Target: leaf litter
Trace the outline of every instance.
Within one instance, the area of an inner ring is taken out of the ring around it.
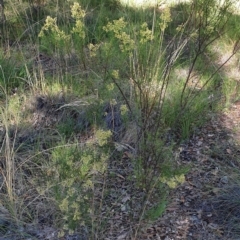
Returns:
[[[106,187],[109,193],[102,199],[102,195],[101,183],[96,190],[95,195],[96,201],[102,201],[102,206],[100,210],[100,216],[95,216],[101,218],[100,224],[104,224],[104,231],[99,228],[94,239],[127,239],[154,239],[167,240],[171,239],[214,240],[230,240],[240,236],[240,230],[238,226],[240,221],[240,206],[239,202],[240,186],[238,179],[240,167],[239,150],[238,146],[240,137],[239,120],[240,104],[236,103],[229,111],[221,115],[213,117],[211,121],[201,129],[199,129],[191,139],[180,146],[179,150],[180,152],[178,162],[184,166],[191,166],[189,171],[185,176],[185,182],[170,191],[168,203],[165,211],[161,217],[151,222],[139,217],[142,213],[143,207],[142,203],[148,193],[136,188],[132,163],[132,152],[125,146],[119,149],[123,154],[110,161],[106,178]],[[87,234],[79,233],[75,233],[72,235],[67,234],[62,238],[56,237],[59,230],[43,221],[33,227],[31,224],[27,224],[24,229],[26,233],[32,237],[24,239],[47,239],[51,240],[56,239],[88,239]],[[48,111],[46,109],[44,118],[38,118],[35,122],[34,126],[38,132],[41,126],[49,126],[62,119],[62,111],[58,112],[57,118],[48,117]],[[12,239],[16,240],[25,238],[19,238],[9,231],[5,231],[4,234],[0,231],[0,239]],[[8,219],[9,213],[4,207],[0,214],[3,218]],[[155,197],[146,202],[147,205],[154,206]],[[7,221],[6,226],[13,224]],[[28,133],[25,133],[24,137],[28,138]],[[56,122],[49,122],[51,118]],[[230,130],[235,129],[234,133]]]

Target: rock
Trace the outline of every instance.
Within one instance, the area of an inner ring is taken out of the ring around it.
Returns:
[[[220,180],[221,183],[226,184],[228,183],[228,177],[227,176],[223,176]]]

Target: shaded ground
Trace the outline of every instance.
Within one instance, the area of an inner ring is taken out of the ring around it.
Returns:
[[[240,166],[239,148],[240,134],[240,102],[235,102],[227,112],[218,116],[213,116],[211,121],[200,130],[186,143],[180,146],[177,160],[180,165],[192,167],[185,177],[185,182],[170,192],[170,203],[162,217],[150,224],[138,219],[143,207],[140,200],[144,198],[146,193],[137,189],[131,176],[133,175],[133,168],[131,162],[132,149],[126,145],[120,153],[115,152],[116,157],[110,162],[105,187],[109,191],[102,203],[101,211],[97,217],[99,226],[93,239],[153,239],[168,240],[173,239],[212,240],[239,239],[240,231],[238,224],[240,220],[240,206],[239,202],[240,190],[239,176]],[[26,149],[35,144],[41,139],[43,152],[48,146],[43,145],[48,142],[47,137],[55,137],[54,133],[48,130],[53,126],[72,117],[75,125],[80,124],[84,129],[89,124],[84,121],[84,116],[74,111],[69,111],[61,107],[64,103],[63,99],[58,97],[50,99],[40,96],[36,100],[32,114],[32,128],[19,134],[16,144],[26,144]],[[47,224],[46,220],[40,221],[36,224],[26,224],[23,229],[29,237],[20,237],[11,230],[0,236],[0,239],[47,239],[51,240],[55,239],[79,239],[83,240],[91,238],[87,233],[79,232],[60,238],[56,237],[59,230]],[[39,198],[35,207],[40,209],[39,218],[45,219],[51,212],[50,208],[40,206],[46,199]],[[9,213],[2,205],[0,209],[1,223],[5,226],[11,226]],[[24,200],[28,206],[37,195],[28,183],[29,189]],[[102,185],[100,184],[95,194],[95,201],[102,202]],[[15,187],[18,192],[25,192],[22,188],[20,183]],[[79,143],[92,137],[91,133],[83,139],[79,137]],[[148,202],[150,207],[154,203],[154,195]]]
[[[172,202],[168,207],[166,213],[152,226],[147,229],[143,236],[147,239],[194,239],[198,240],[211,239],[239,239],[240,235],[238,224],[240,223],[239,207],[239,175],[240,165],[239,150],[238,146],[240,134],[239,122],[240,114],[240,105],[238,101],[237,103],[233,104],[229,111],[215,118],[191,139],[187,144],[183,145],[180,154],[180,160],[181,164],[191,164],[191,170],[186,176],[186,182],[172,191],[171,196]]]
[[[143,221],[139,222],[134,222],[134,215],[131,210],[137,213],[141,212],[141,205],[138,205],[138,201],[143,193],[137,192],[127,178],[131,173],[131,167],[127,155],[120,161],[112,163],[111,170],[116,174],[114,179],[110,179],[109,186],[112,190],[110,195],[115,197],[107,200],[108,208],[112,203],[111,210],[111,216],[109,216],[109,227],[110,231],[101,239],[152,239],[171,240],[180,239],[208,240],[239,239],[240,233],[237,223],[240,223],[240,207],[238,199],[240,191],[239,178],[240,162],[238,144],[240,134],[239,121],[240,103],[235,103],[229,111],[212,119],[208,124],[193,136],[189,142],[181,146],[178,161],[180,165],[191,165],[191,170],[185,177],[186,181],[170,193],[170,204],[163,216],[149,226]],[[138,229],[138,234],[134,233]]]

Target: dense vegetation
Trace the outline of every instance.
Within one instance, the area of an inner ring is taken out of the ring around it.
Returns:
[[[227,107],[234,101],[239,100],[239,80],[233,71],[239,67],[240,32],[239,27],[240,18],[231,0],[226,0],[221,5],[215,0],[194,0],[190,2],[170,5],[158,5],[146,8],[137,8],[125,6],[116,0],[49,1],[39,0],[20,1],[10,0],[5,2],[1,13],[0,86],[0,141],[1,145],[0,184],[0,235],[10,236],[14,239],[27,239],[38,235],[37,239],[44,239],[38,231],[40,225],[48,226],[56,231],[56,239],[62,236],[80,233],[83,239],[106,239],[111,224],[110,220],[115,208],[120,208],[133,223],[131,234],[132,239],[139,239],[141,226],[160,217],[168,204],[168,192],[185,181],[184,175],[191,167],[178,165],[179,144],[186,141],[202,127],[207,121]],[[119,186],[117,180],[120,176],[130,187]],[[116,188],[122,189],[115,195]]]

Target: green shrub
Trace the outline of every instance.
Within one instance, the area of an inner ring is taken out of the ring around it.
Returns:
[[[96,133],[96,140],[91,142],[86,143],[86,145],[72,144],[60,145],[52,150],[51,157],[47,171],[49,192],[55,200],[61,214],[61,219],[59,219],[59,223],[64,226],[63,229],[72,231],[81,226],[86,226],[87,229],[92,223],[95,206],[91,205],[94,200],[94,191],[95,179],[100,175],[104,174],[106,170],[109,156],[108,140],[111,135],[110,131],[97,130]]]

